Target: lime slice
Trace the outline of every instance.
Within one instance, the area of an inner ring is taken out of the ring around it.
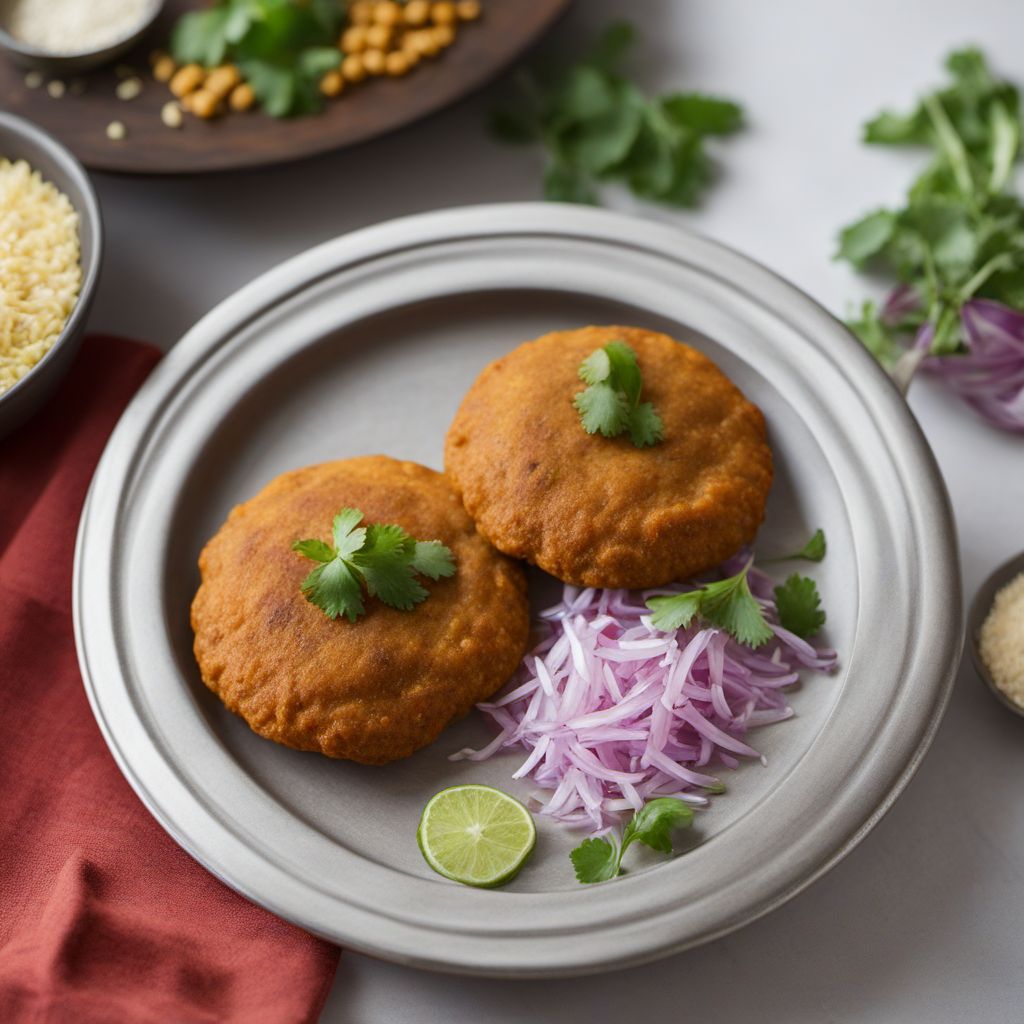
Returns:
[[[443,790],[430,799],[421,816],[417,837],[423,856],[432,869],[445,877],[467,885],[489,888],[508,882],[516,875],[535,847],[536,831],[532,817],[526,807],[517,800],[494,788],[482,785],[460,785]]]

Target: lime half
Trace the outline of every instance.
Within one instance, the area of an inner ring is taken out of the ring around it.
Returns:
[[[423,856],[432,869],[445,877],[467,885],[489,888],[508,882],[516,875],[533,850],[537,837],[532,815],[523,804],[499,790],[483,785],[460,785],[440,791],[428,802],[421,816],[417,837]]]

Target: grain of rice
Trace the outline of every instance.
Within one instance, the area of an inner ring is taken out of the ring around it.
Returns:
[[[1024,707],[1024,573],[1020,573],[998,591],[980,632],[980,653],[997,687],[1012,701],[1018,705]]]
[[[23,160],[12,162],[0,158],[0,395],[13,386],[41,360],[57,340],[77,302],[81,281],[79,254],[78,216],[69,199]]]

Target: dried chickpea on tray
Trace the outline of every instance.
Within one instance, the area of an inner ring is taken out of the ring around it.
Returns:
[[[426,0],[361,0],[350,5],[312,7],[273,5],[259,18],[261,3],[241,5],[233,0],[226,0],[209,9],[189,12],[178,21],[170,39],[170,53],[155,51],[151,58],[154,79],[167,84],[174,97],[161,110],[165,125],[180,126],[182,110],[206,120],[228,112],[245,112],[258,105],[275,118],[318,111],[324,98],[337,98],[345,89],[377,76],[403,77],[425,59],[435,58],[455,42],[459,25],[481,17],[480,0],[430,2]],[[280,47],[269,60],[267,54],[279,42]]]

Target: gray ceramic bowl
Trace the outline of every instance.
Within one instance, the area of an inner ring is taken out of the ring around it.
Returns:
[[[967,627],[968,633],[967,640],[973,663],[979,676],[999,702],[1005,707],[1019,716],[1024,717],[1024,708],[1014,702],[997,687],[980,653],[980,634],[982,626],[991,608],[997,592],[1024,570],[1024,551],[994,570],[977,591],[969,611]]]
[[[30,122],[0,111],[0,156],[11,160],[24,159],[66,195],[79,215],[80,259],[82,270],[82,281],[78,300],[63,330],[51,349],[27,375],[0,396],[0,437],[5,436],[27,419],[46,401],[68,370],[81,341],[88,312],[96,290],[102,259],[103,237],[100,209],[94,189],[84,169],[65,147]]]
[[[0,49],[4,50],[14,62],[23,67],[39,70],[54,75],[78,74],[100,66],[113,60],[130,49],[150,27],[164,6],[164,0],[153,0],[150,10],[130,34],[103,48],[69,53],[56,53],[40,49],[16,39],[0,23]]]

